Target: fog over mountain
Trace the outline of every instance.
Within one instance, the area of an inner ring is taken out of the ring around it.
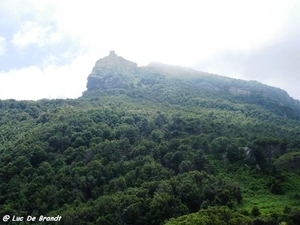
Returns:
[[[85,82],[92,66],[97,59],[105,57],[110,50],[114,50],[123,57],[137,63],[138,66],[145,66],[154,61],[174,65],[183,66],[206,72],[248,80],[256,80],[286,90],[294,99],[300,99],[298,90],[299,70],[299,27],[300,3],[294,0],[282,1],[242,1],[230,0],[225,2],[220,0],[206,1],[196,1],[192,0],[187,2],[161,1],[142,2],[133,0],[124,2],[117,0],[106,2],[89,0],[76,2],[68,0],[62,0],[58,2],[53,0],[42,1],[28,0],[25,5],[21,0],[2,0],[0,6],[0,99],[78,98],[85,89]]]
[[[254,81],[247,81],[194,70],[186,67],[174,66],[156,62],[142,67],[137,66],[137,64],[117,55],[114,51],[110,51],[109,55],[97,60],[87,80],[87,90],[83,93],[84,95],[95,94],[102,96],[105,92],[114,93],[131,91],[134,96],[145,96],[151,100],[151,96],[156,93],[153,101],[163,99],[169,95],[169,90],[186,92],[185,97],[187,100],[201,97],[208,99],[216,97],[225,99],[234,102],[257,104],[258,102],[263,107],[272,105],[272,108],[282,108],[282,111],[285,111],[285,116],[290,117],[297,118],[300,111],[300,102],[290,97],[287,92],[279,88],[273,87]],[[285,110],[281,107],[287,107]],[[290,108],[293,112],[291,114]]]
[[[33,101],[0,100],[0,194],[0,213],[9,225],[14,223],[14,215],[27,215],[48,221],[57,221],[60,217],[62,224],[170,225],[219,224],[245,225],[254,224],[279,224],[300,225],[300,168],[300,102],[290,97],[286,91],[257,82],[231,78],[184,67],[158,63],[141,66],[112,50],[108,55],[100,58],[89,68],[89,74],[85,80],[86,90],[77,99],[45,99]],[[70,76],[69,85],[73,81]]]

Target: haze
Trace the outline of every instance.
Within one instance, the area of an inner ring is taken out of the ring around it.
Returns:
[[[87,77],[90,73],[96,60],[109,54],[109,50],[114,50],[117,54],[142,66],[146,65],[152,61],[158,61],[168,64],[190,67],[199,70],[247,80],[257,80],[266,84],[284,89],[295,99],[300,99],[299,85],[300,57],[300,25],[299,21],[300,9],[300,3],[296,1],[183,1],[97,1],[88,0],[82,1],[26,0],[26,6],[22,0],[1,0],[0,5],[0,99],[30,99],[34,100],[44,98],[78,98],[86,88]]]

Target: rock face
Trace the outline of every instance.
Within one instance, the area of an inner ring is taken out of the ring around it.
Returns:
[[[198,98],[198,96],[207,96],[210,98],[213,96],[221,96],[221,98],[234,102],[238,102],[258,105],[267,108],[272,111],[279,113],[284,113],[287,118],[296,118],[300,119],[300,101],[292,98],[283,90],[262,84],[255,81],[247,81],[230,78],[214,74],[211,74],[182,67],[167,65],[160,63],[151,63],[145,67],[137,67],[137,64],[117,55],[113,50],[109,55],[97,61],[91,73],[88,77],[87,88],[87,92],[98,90],[102,91],[116,89],[121,89],[138,91],[144,93],[144,97],[150,96],[160,90],[161,98],[165,97],[162,93],[177,89],[176,93],[183,89],[192,90],[195,95],[189,98]]]
[[[112,50],[109,55],[97,61],[91,73],[88,77],[87,89],[89,90],[103,89],[120,88],[124,88],[129,85],[133,82],[133,76],[136,74],[138,69],[137,64],[123,58],[119,56]]]

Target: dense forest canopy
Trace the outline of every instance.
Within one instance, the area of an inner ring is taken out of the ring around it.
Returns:
[[[60,224],[253,224],[300,224],[300,182],[299,178],[300,132],[300,102],[289,97],[285,91],[255,82],[238,80],[178,67],[157,64],[141,67],[111,52],[109,56],[97,61],[88,80],[87,89],[79,99],[26,101],[0,100],[0,215],[21,216],[62,216]],[[31,224],[25,220],[18,224]]]

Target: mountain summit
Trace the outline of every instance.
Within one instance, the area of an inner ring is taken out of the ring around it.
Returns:
[[[87,90],[84,94],[99,92],[102,94],[109,90],[114,92],[119,91],[133,97],[137,97],[160,101],[166,101],[173,104],[192,104],[200,100],[198,98],[213,100],[217,102],[226,101],[232,104],[254,104],[264,108],[267,108],[273,112],[280,112],[280,114],[292,118],[300,119],[300,102],[290,97],[284,90],[266,85],[255,81],[246,81],[208,73],[202,72],[188,68],[157,63],[151,63],[147,66],[138,68],[137,64],[117,55],[113,50],[109,55],[97,61],[91,73],[88,77]],[[175,101],[180,96],[181,101],[183,95],[187,101],[181,102]]]
[[[300,140],[300,106],[282,90],[254,82],[249,82],[201,72],[185,68],[155,63],[142,68],[112,52],[97,62],[88,79],[88,89],[79,99],[46,99],[35,101],[0,100],[0,215],[58,215],[63,219],[61,224],[168,225],[192,225],[200,221],[204,224],[281,224],[300,225]],[[57,218],[39,216],[45,222]]]
[[[123,58],[123,57],[116,55],[115,51],[110,51],[109,55],[97,61],[91,73],[88,78],[87,89],[90,90],[102,89],[119,88],[124,88],[127,82],[127,76],[131,75],[136,73],[137,68],[137,64]]]

